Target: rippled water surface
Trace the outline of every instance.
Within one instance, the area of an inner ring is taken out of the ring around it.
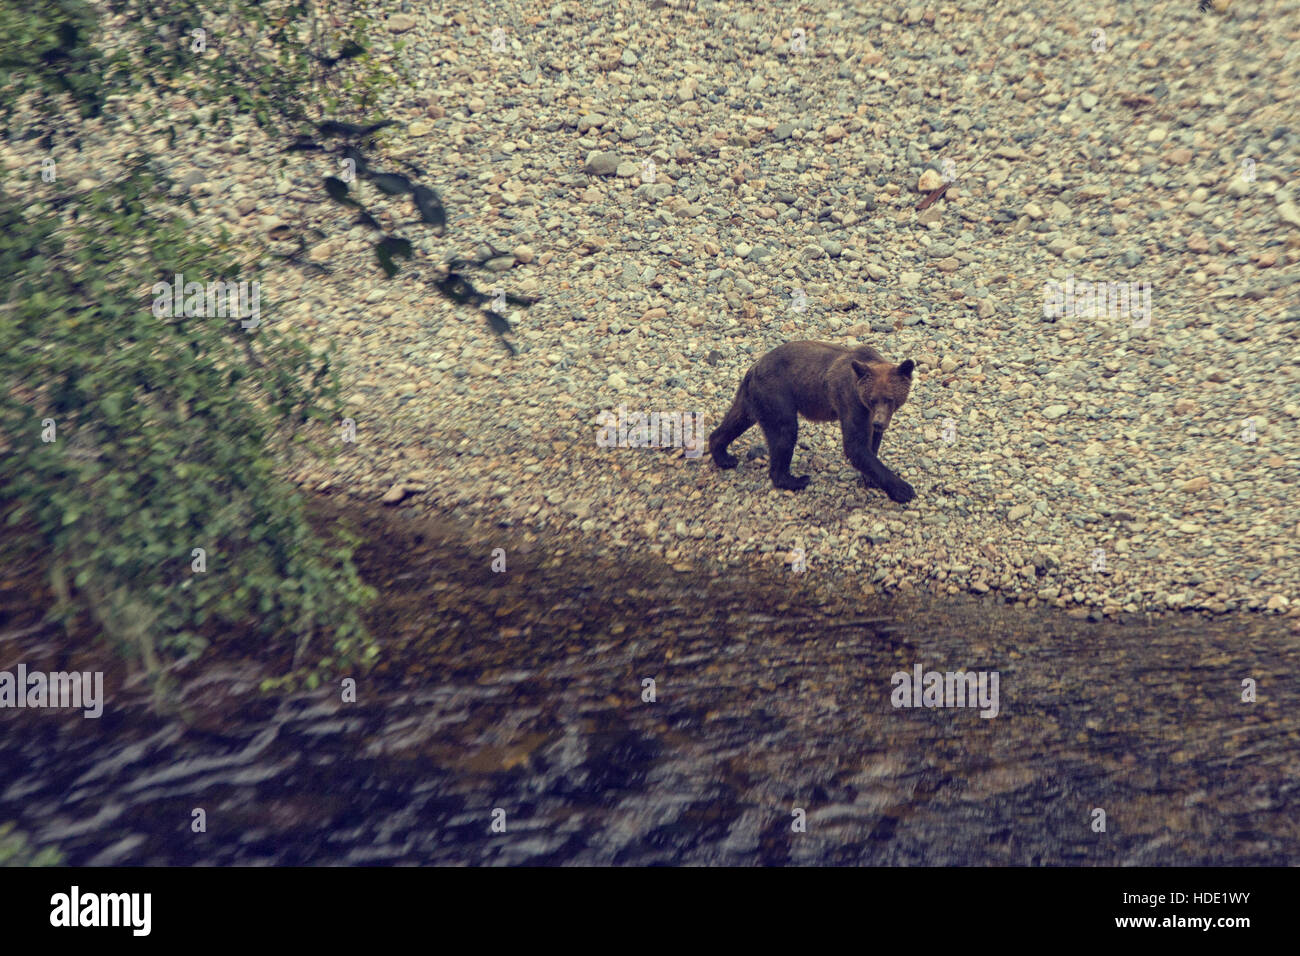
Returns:
[[[14,820],[36,845],[57,845],[71,864],[648,863],[807,864],[1300,864],[1299,636],[1277,619],[1177,620],[1122,626],[977,603],[879,601],[806,575],[710,575],[598,558],[556,545],[513,556],[508,573],[492,575],[483,556],[498,544],[442,525],[369,513],[359,518],[372,545],[362,556],[367,575],[384,593],[372,624],[389,648],[382,667],[358,681],[358,703],[342,703],[337,689],[273,700],[257,694],[255,665],[226,656],[181,671],[184,706],[179,716],[153,716],[143,686],[125,687],[122,668],[109,671],[106,714],[96,721],[48,711],[0,710],[0,821]],[[973,709],[894,709],[890,676],[919,663],[926,669],[998,671],[1001,713],[985,720]],[[36,636],[0,639],[0,668],[89,666]],[[1241,680],[1258,681],[1258,702],[1241,702]],[[206,811],[207,833],[190,832],[193,809]],[[1106,811],[1106,833],[1091,830],[1094,807]],[[792,832],[795,807],[806,812],[807,832]],[[642,701],[645,678],[655,679],[656,702]],[[496,809],[504,811],[505,833],[491,830]]]

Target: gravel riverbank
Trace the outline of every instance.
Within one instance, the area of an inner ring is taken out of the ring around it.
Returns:
[[[1300,614],[1300,307],[1295,286],[1300,264],[1300,129],[1295,123],[1300,6],[1268,1],[1200,15],[1193,0],[1136,5],[967,3],[916,7],[816,1],[768,14],[737,3],[499,3],[463,13],[414,2],[374,32],[410,77],[381,112],[406,125],[386,134],[387,156],[421,166],[449,208],[444,238],[418,225],[405,202],[387,204],[418,253],[391,282],[377,270],[369,233],[319,193],[326,161],[283,149],[248,125],[232,140],[185,139],[167,153],[200,209],[199,227],[221,223],[256,244],[277,224],[325,234],[310,256],[334,271],[321,277],[275,261],[261,277],[271,315],[338,349],[358,437],[334,463],[293,462],[303,485],[500,522],[484,556],[546,530],[575,532],[616,549],[651,550],[677,566],[759,563],[775,574],[836,574],[848,589],[979,594],[1112,615],[1192,609]],[[677,448],[600,447],[601,412],[685,414],[703,436],[718,423],[748,365],[779,342],[807,338],[865,344],[920,365],[909,403],[895,417],[881,454],[919,493],[907,507],[863,487],[841,453],[836,425],[803,425],[793,471],[813,478],[799,494],[772,490],[757,428],[732,446],[742,465],[727,474]],[[503,252],[475,283],[542,298],[510,314],[520,355],[510,359],[474,309],[454,306],[431,287],[439,262],[483,253],[484,242]],[[168,126],[156,116],[108,139],[91,131],[64,175],[95,179]],[[1087,282],[1123,283],[1130,307],[1044,309],[1068,282],[1075,307]],[[9,143],[6,162],[36,168],[34,144]],[[923,211],[915,207],[946,178],[950,188]]]

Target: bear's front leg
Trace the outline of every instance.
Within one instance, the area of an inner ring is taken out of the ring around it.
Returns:
[[[841,421],[845,453],[850,463],[862,473],[864,482],[881,489],[895,502],[907,503],[917,496],[912,486],[882,464],[873,450],[879,445],[879,437],[874,432],[864,413],[854,413]]]

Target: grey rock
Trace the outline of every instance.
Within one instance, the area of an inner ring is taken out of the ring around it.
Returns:
[[[606,152],[592,151],[586,158],[584,169],[589,174],[609,176],[616,173],[619,167],[619,157],[615,154]]]

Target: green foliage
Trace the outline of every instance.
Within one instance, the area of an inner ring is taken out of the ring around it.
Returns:
[[[328,101],[337,108],[341,90],[351,108],[366,111],[377,105],[379,94],[407,80],[401,69],[370,56],[366,17],[352,16],[345,36],[327,31],[320,20],[323,13],[336,19],[353,7],[349,0],[313,3],[309,0],[105,0],[104,6],[115,18],[109,54],[100,53],[90,42],[103,25],[89,0],[46,0],[36,5],[17,0],[0,0],[0,120],[11,121],[20,93],[35,92],[43,97],[37,106],[46,119],[60,115],[59,95],[67,94],[83,116],[100,116],[108,97],[145,89],[161,93],[180,92],[195,102],[251,115],[260,127],[278,131],[310,121]],[[209,113],[209,122],[224,120],[224,112]]]
[[[337,385],[328,359],[273,328],[265,301],[261,327],[245,330],[237,318],[156,318],[147,289],[180,273],[190,282],[253,282],[225,253],[223,239],[200,243],[175,219],[150,162],[140,160],[126,179],[80,194],[58,194],[55,214],[0,192],[0,492],[11,524],[39,535],[53,557],[52,582],[64,620],[89,611],[115,645],[158,674],[171,657],[196,653],[221,629],[259,631],[267,654],[292,651],[293,665],[270,682],[312,685],[374,661],[377,647],[360,622],[358,609],[375,594],[361,582],[351,559],[354,539],[328,545],[314,537],[295,489],[275,475],[272,462],[305,421],[337,418]],[[52,0],[39,4],[0,0],[0,136],[76,135],[78,116],[102,116],[110,132],[124,119],[143,130],[161,115],[174,143],[176,123],[188,121],[218,135],[238,111],[279,135],[312,128],[323,103],[337,97],[364,111],[401,75],[371,55],[364,17],[352,17],[345,34],[324,25],[354,11],[351,0]],[[152,92],[129,113],[112,113],[112,96]],[[191,570],[194,548],[204,548],[207,570]],[[198,107],[174,117],[174,94]],[[53,420],[57,441],[42,441],[45,419]]]
[[[30,91],[70,94],[83,116],[99,115],[104,98],[97,75],[102,68],[100,53],[88,42],[97,20],[94,11],[85,0],[52,0],[39,4],[20,3],[15,0],[3,0],[0,4],[0,88],[7,90],[1,107],[10,107],[18,94]]]
[[[371,662],[377,653],[356,612],[374,593],[357,578],[349,546],[329,547],[314,537],[295,489],[276,477],[265,450],[290,440],[301,422],[336,418],[337,385],[327,359],[314,357],[303,342],[269,328],[264,307],[260,327],[246,330],[238,318],[156,317],[151,287],[181,272],[187,282],[254,280],[219,251],[190,237],[182,224],[149,207],[157,186],[143,165],[125,180],[73,199],[76,225],[62,230],[51,216],[23,216],[23,205],[0,192],[0,442],[0,497],[19,503],[10,520],[31,519],[54,553],[55,585],[65,617],[88,609],[118,646],[156,670],[164,658],[201,651],[203,627],[256,628],[272,645],[295,648],[294,678],[329,675]],[[206,551],[206,572],[191,570],[194,548]],[[54,421],[56,441],[42,441],[45,420]]]
[[[50,848],[34,852],[28,845],[26,838],[21,832],[16,831],[13,823],[0,824],[0,867],[50,867],[63,865],[61,854],[56,849]]]
[[[353,17],[347,36],[327,35],[319,16],[325,12],[336,18],[352,5],[345,0],[323,3],[298,0],[107,0],[109,8],[140,28],[143,44],[118,58],[108,81],[125,90],[140,83],[163,91],[181,84],[188,96],[205,103],[226,105],[252,116],[261,128],[282,132],[291,125],[306,122],[320,110],[322,96],[341,88],[349,90],[348,101],[353,108],[365,111],[375,106],[380,92],[398,85],[399,77],[368,54],[367,18]],[[204,29],[204,50],[196,49],[195,30]]]

